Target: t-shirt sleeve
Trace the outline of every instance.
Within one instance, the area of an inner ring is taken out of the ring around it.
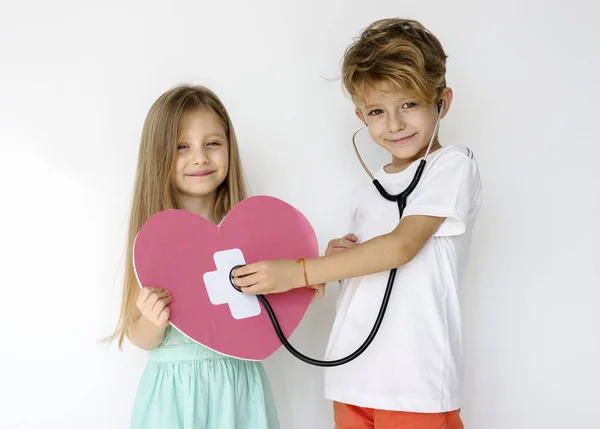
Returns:
[[[479,206],[481,194],[481,186],[479,173],[476,161],[469,156],[461,152],[454,152],[434,161],[431,166],[426,166],[420,182],[410,198],[404,212],[404,216],[417,215],[426,215],[446,218],[434,236],[446,236],[459,235],[465,232],[471,215]]]

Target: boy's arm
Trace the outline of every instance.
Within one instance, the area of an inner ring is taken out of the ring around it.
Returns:
[[[363,243],[356,245],[345,251],[318,258],[309,259],[305,260],[308,281],[312,284],[317,283],[325,283],[336,280],[357,277],[376,273],[399,267],[411,261],[420,251],[437,230],[445,218],[429,216],[414,215],[403,218],[397,227],[390,233],[376,237]],[[302,270],[301,274],[300,285],[304,283],[304,274]]]
[[[400,267],[413,259],[437,231],[441,235],[457,235],[463,232],[473,205],[479,205],[481,190],[480,180],[477,165],[465,151],[451,151],[438,160],[423,178],[419,193],[414,197],[404,211],[404,217],[392,232],[374,238],[344,251],[318,258],[305,259],[306,276],[302,265],[292,260],[265,261],[249,264],[233,271],[236,285],[242,287],[243,292],[251,294],[261,294],[281,292],[311,284],[325,283],[336,280],[372,274]]]
[[[242,292],[250,294],[263,294],[281,292],[311,284],[321,284],[336,280],[357,277],[384,271],[399,267],[412,260],[437,230],[445,218],[435,216],[411,215],[403,218],[397,227],[391,232],[356,245],[344,251],[317,258],[306,259],[304,263],[306,268],[306,278],[303,265],[291,260],[264,261],[244,266],[233,271],[236,286],[242,287]]]

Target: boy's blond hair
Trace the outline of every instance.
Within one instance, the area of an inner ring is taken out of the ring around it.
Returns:
[[[404,91],[410,96],[427,103],[434,103],[446,85],[446,55],[440,41],[421,24],[413,20],[392,18],[375,21],[364,30],[359,38],[347,48],[343,58],[342,71],[343,86],[355,102],[363,101],[365,88],[373,88],[386,83],[391,89]]]

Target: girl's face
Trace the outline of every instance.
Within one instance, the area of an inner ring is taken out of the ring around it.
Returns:
[[[202,108],[190,114],[184,122],[181,135],[179,139],[172,178],[172,182],[178,191],[185,209],[196,211],[191,208],[209,202],[212,206],[215,200],[217,187],[227,178],[229,163],[229,146],[225,129],[218,116],[208,109]]]

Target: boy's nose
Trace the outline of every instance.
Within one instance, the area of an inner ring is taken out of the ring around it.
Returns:
[[[389,115],[388,118],[388,129],[390,133],[394,133],[403,130],[405,126],[405,124],[401,117],[400,117],[396,115]]]

